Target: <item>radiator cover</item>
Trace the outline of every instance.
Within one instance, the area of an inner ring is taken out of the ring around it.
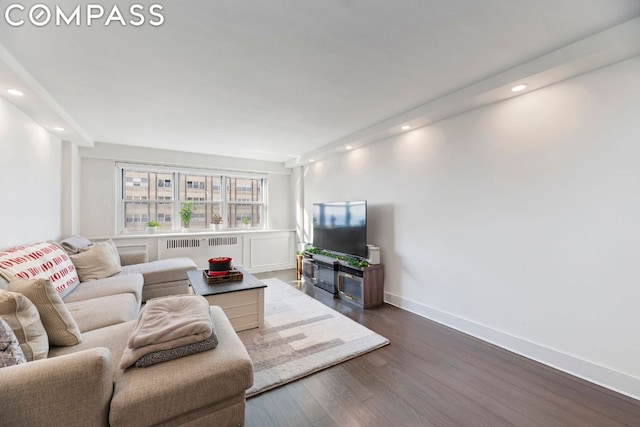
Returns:
[[[160,238],[158,242],[158,258],[163,259],[175,257],[188,257],[194,260],[198,268],[204,269],[208,268],[208,258],[225,256],[230,257],[234,260],[234,264],[242,264],[243,251],[242,240],[239,236],[217,236],[215,237],[189,237],[167,238]]]

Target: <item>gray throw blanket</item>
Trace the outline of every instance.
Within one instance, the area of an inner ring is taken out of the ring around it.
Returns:
[[[218,344],[218,340],[214,328],[214,331],[211,336],[203,341],[178,347],[173,349],[156,351],[156,352],[149,353],[139,358],[135,363],[135,367],[145,367],[175,359],[181,357],[201,352],[215,348]]]
[[[133,365],[141,358],[146,355],[163,351],[172,350],[193,344],[200,343],[211,338],[214,333],[208,302],[204,297],[193,295],[177,295],[173,296],[154,298],[148,301],[141,311],[137,321],[131,332],[120,362],[120,367],[124,369]]]
[[[83,250],[93,245],[93,242],[81,236],[71,236],[61,241],[60,244],[65,251],[69,254],[77,254]]]

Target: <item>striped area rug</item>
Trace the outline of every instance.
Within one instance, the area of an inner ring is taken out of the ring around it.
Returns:
[[[238,334],[245,345],[254,363],[254,385],[247,392],[247,398],[303,377],[389,344],[388,340],[317,301],[300,291],[278,279],[265,279],[265,327],[244,331]]]

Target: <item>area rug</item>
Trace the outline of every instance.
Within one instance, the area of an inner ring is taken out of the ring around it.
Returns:
[[[238,334],[245,345],[254,365],[254,384],[246,393],[250,397],[371,351],[388,344],[388,340],[321,303],[297,289],[278,279],[265,279],[265,327],[243,331]]]

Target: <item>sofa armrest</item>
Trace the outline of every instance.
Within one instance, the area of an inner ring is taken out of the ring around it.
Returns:
[[[148,254],[146,250],[137,250],[133,251],[119,252],[120,257],[121,265],[125,266],[128,265],[140,264],[148,262]]]
[[[113,363],[110,351],[105,348],[95,348],[67,355],[30,362],[0,369],[0,418],[2,425],[21,426],[53,425],[59,423],[69,426],[108,426],[108,415],[113,388]]]

